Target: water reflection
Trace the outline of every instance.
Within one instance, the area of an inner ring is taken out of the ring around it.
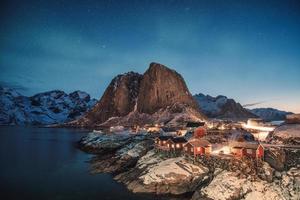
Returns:
[[[0,176],[0,198],[3,199],[87,199],[107,200],[128,199],[141,199],[145,200],[150,199],[171,199],[167,197],[158,198],[151,195],[136,195],[131,193],[122,185],[114,181],[110,174],[104,174],[92,175],[88,173],[89,165],[87,162],[92,156],[82,152],[74,147],[74,143],[80,139],[87,132],[83,131],[64,129],[37,128],[29,127],[0,127],[0,161],[1,165]]]

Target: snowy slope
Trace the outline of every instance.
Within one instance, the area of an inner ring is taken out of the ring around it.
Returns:
[[[60,123],[68,121],[73,120],[81,116],[92,107],[96,103],[96,99],[91,99],[87,93],[81,91],[77,91],[67,94],[65,92],[57,90],[41,93],[35,95],[30,97],[24,96],[12,89],[0,87],[0,124],[16,125],[35,124],[49,124]]]
[[[279,110],[272,108],[254,108],[256,109],[252,109],[249,111],[256,115],[265,120],[268,121],[284,120],[286,116],[286,115],[290,114],[294,114],[293,113]]]
[[[250,112],[232,99],[230,99],[225,96],[220,95],[216,97],[213,97],[209,95],[205,95],[200,93],[193,96],[194,98],[198,103],[200,108],[204,114],[211,118],[230,119],[245,119],[249,118],[258,117],[257,116]]]

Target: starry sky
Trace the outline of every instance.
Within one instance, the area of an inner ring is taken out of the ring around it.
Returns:
[[[122,0],[93,1],[89,0],[79,1],[46,0],[34,1],[26,1],[2,0],[0,4],[0,85],[15,88],[23,94],[30,95],[48,90],[59,89],[67,92],[82,90],[90,93],[92,97],[100,98],[105,89],[115,75],[131,71],[142,73],[146,70],[151,62],[158,62],[176,70],[183,76],[192,94],[201,92],[215,96],[221,94],[233,98],[242,104],[256,104],[252,107],[271,107],[300,113],[300,1],[266,1],[196,0],[192,1],[170,0],[159,1],[151,0],[130,1]]]

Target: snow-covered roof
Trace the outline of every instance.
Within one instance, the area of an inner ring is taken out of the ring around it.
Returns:
[[[211,145],[211,144],[208,140],[204,139],[198,139],[192,138],[194,139],[189,140],[187,144],[190,144],[194,147],[205,147]]]

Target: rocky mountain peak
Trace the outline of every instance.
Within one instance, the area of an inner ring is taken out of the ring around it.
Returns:
[[[189,91],[182,76],[175,71],[159,63],[151,63],[149,67],[143,75],[134,72],[130,72],[116,76],[111,82],[105,91],[103,95],[94,108],[81,119],[70,124],[77,126],[93,126],[103,124],[107,125],[124,124],[128,125],[133,124],[141,124],[159,122],[169,122],[175,118],[178,119],[189,119],[193,116],[193,119],[203,119],[207,118],[200,113],[198,106]]]
[[[168,68],[168,67],[161,64],[159,63],[154,62],[150,63],[150,64],[148,69],[145,73],[149,72],[148,73],[152,72],[153,73],[163,71],[165,70],[170,71],[177,73],[175,70]]]
[[[198,109],[197,105],[189,91],[184,80],[181,75],[165,66],[157,63],[151,63],[149,69],[144,73],[143,78],[141,82],[140,91],[138,98],[138,112],[152,114],[162,108],[166,108],[168,106],[172,106],[174,103],[179,102],[185,104],[194,108]]]
[[[101,98],[97,103],[93,109],[89,112],[87,114],[83,119],[79,120],[80,125],[89,126],[96,123],[102,123],[112,117],[119,117],[124,116],[130,113],[134,109],[136,102],[142,77],[142,75],[134,72],[130,72],[118,75],[112,80]]]

